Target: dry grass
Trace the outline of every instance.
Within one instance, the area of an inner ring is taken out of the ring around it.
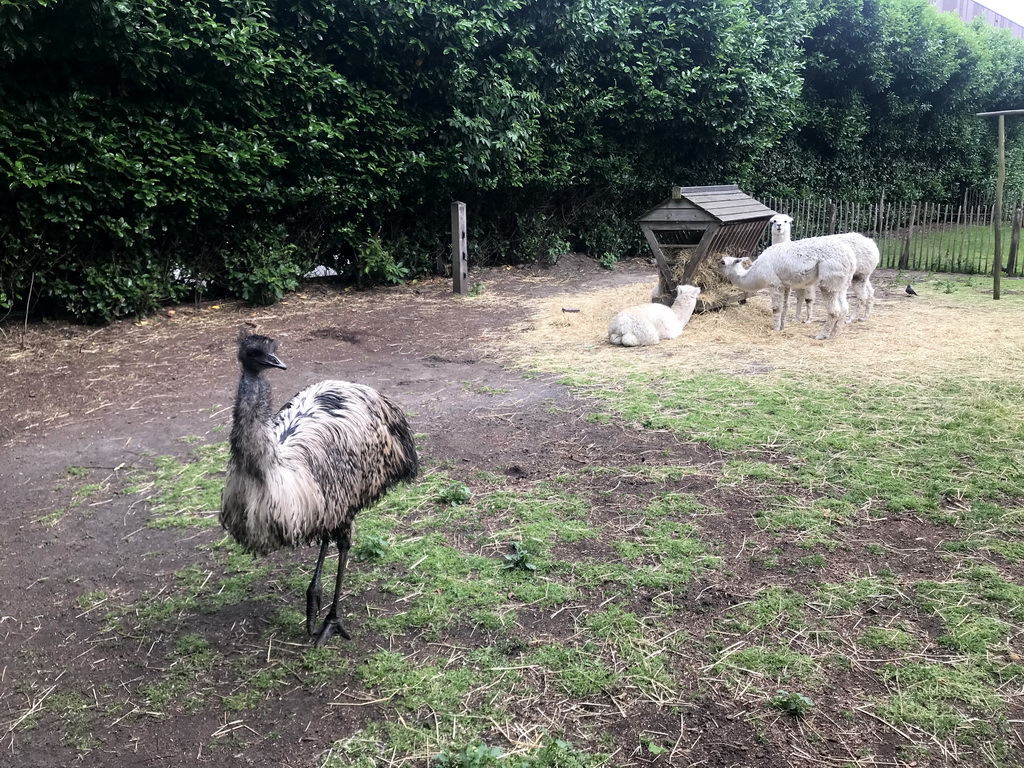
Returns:
[[[529,364],[560,371],[613,366],[619,370],[661,368],[689,374],[717,372],[729,374],[761,373],[773,370],[854,376],[862,380],[899,381],[954,372],[970,372],[981,378],[1004,379],[1024,376],[1024,357],[1017,322],[1024,304],[1022,294],[1007,292],[999,303],[978,295],[985,287],[961,287],[953,295],[920,287],[921,297],[905,297],[900,289],[883,290],[876,279],[876,306],[869,322],[845,325],[836,341],[818,341],[814,338],[824,315],[820,304],[816,310],[817,321],[810,325],[789,322],[781,333],[772,332],[769,297],[763,293],[754,296],[744,305],[732,305],[719,312],[694,316],[681,337],[652,347],[628,349],[610,345],[607,340],[607,322],[621,308],[648,300],[651,280],[586,294],[570,294],[535,300],[531,318],[508,338],[505,351]],[[562,307],[579,308],[579,313],[563,313]]]

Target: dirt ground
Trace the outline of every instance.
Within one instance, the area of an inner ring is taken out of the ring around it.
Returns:
[[[369,384],[390,395],[409,412],[426,467],[445,465],[453,475],[484,471],[529,480],[553,476],[592,461],[611,467],[673,449],[673,462],[709,466],[722,458],[706,446],[680,443],[673,435],[585,421],[589,406],[551,378],[528,374],[498,362],[504,337],[526,317],[525,300],[651,281],[654,269],[645,261],[627,262],[608,272],[585,259],[566,257],[551,269],[496,269],[473,273],[484,289],[473,297],[453,297],[447,280],[433,280],[365,294],[313,283],[275,307],[253,308],[235,303],[186,305],[139,322],[122,322],[101,328],[7,321],[0,344],[4,374],[0,387],[0,542],[0,766],[313,765],[332,742],[361,725],[365,713],[332,704],[316,691],[300,685],[283,694],[261,720],[246,720],[253,733],[276,732],[254,749],[203,751],[211,737],[232,724],[205,711],[172,717],[111,717],[85,754],[65,741],[46,717],[46,697],[72,680],[76,689],[90,691],[97,707],[123,705],[147,682],[171,674],[150,646],[102,633],[97,614],[81,607],[80,599],[96,589],[136,595],[154,592],[188,561],[194,547],[179,530],[147,528],[147,504],[123,487],[129,474],[155,455],[187,453],[186,437],[223,441],[236,384],[235,336],[246,325],[279,339],[279,353],[290,367],[273,378],[277,401],[322,378],[344,378]],[[729,704],[702,700],[681,715],[652,711],[629,713],[657,727],[693,742],[684,764],[778,766],[817,763],[781,756],[778,743],[765,745]],[[90,503],[89,514],[69,514],[52,526],[38,521],[72,503],[73,484],[65,481],[69,467],[80,467],[112,492]],[[247,621],[244,604],[193,619],[194,626],[231,639]],[[357,633],[344,652],[356,658],[375,648],[376,638]],[[734,601],[738,598],[721,585],[704,585],[701,601]],[[725,494],[716,503],[742,511],[755,500]],[[921,534],[895,527],[887,534],[897,544]],[[278,555],[308,569],[311,552]],[[490,391],[506,392],[497,407]],[[644,764],[620,756],[616,764]],[[603,479],[610,490],[622,479]],[[722,536],[744,537],[740,528]]]

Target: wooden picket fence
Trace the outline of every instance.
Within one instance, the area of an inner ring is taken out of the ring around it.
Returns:
[[[792,235],[794,239],[844,232],[859,232],[877,239],[882,257],[880,267],[897,269],[974,274],[991,272],[995,250],[993,221],[995,208],[992,204],[965,199],[961,204],[948,204],[921,202],[900,202],[854,203],[826,200],[792,200],[765,197],[760,202],[776,211],[794,218]],[[1004,202],[1001,238],[1002,264],[1007,275],[1021,275],[1024,259],[1018,259],[1021,225],[1024,208],[1020,199]],[[767,232],[762,243],[766,246],[771,241]]]

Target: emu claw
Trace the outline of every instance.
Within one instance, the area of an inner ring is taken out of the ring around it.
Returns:
[[[322,599],[322,591],[319,581],[314,581],[308,586],[306,594],[306,623],[307,635],[313,637],[315,625],[321,609]]]
[[[341,621],[335,616],[328,616],[321,628],[314,645],[317,649],[324,647],[334,634],[338,634],[346,640],[352,639],[349,634],[345,629]]]

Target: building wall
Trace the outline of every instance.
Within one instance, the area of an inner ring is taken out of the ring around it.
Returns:
[[[931,0],[933,5],[943,12],[955,12],[966,22],[970,22],[976,17],[980,16],[989,24],[995,27],[1009,29],[1015,36],[1024,39],[1024,25],[1019,24],[989,9],[981,3],[974,0]]]

